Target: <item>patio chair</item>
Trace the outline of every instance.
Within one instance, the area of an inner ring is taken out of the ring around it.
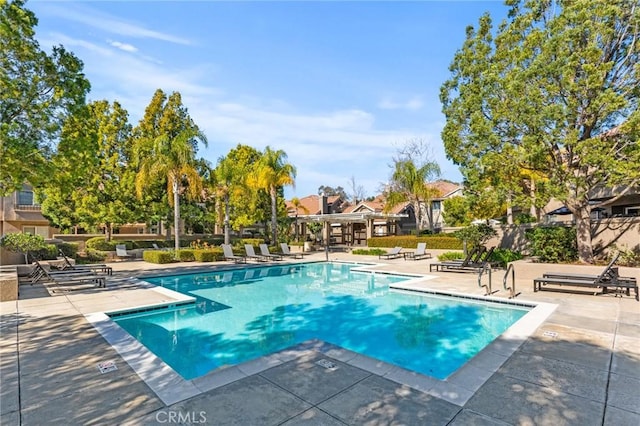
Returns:
[[[418,243],[416,248],[414,252],[408,252],[404,253],[404,259],[419,260],[421,259],[432,258],[432,257],[431,253],[427,253],[426,250],[426,243],[422,242]]]
[[[120,245],[116,245],[116,257],[122,259],[129,259],[133,258],[133,255],[127,252],[126,245],[122,244],[118,244]]]
[[[51,282],[57,285],[64,285],[84,283],[92,283],[100,287],[106,287],[106,280],[104,276],[100,276],[92,271],[82,271],[78,270],[70,271],[49,271],[38,261],[34,259],[35,273],[31,279],[32,283],[33,284],[42,280]]]
[[[228,260],[233,261],[236,263],[246,263],[246,257],[242,256],[238,256],[234,254],[231,245],[227,244],[221,244],[222,250],[223,248],[223,253],[225,260]]]
[[[284,256],[290,257],[296,259],[301,259],[304,257],[305,253],[292,253],[287,243],[280,243],[283,257]]]
[[[277,260],[282,260],[284,256],[277,254],[271,254],[267,245],[263,243],[259,245],[260,251],[262,256],[268,259]]]
[[[549,272],[551,273],[544,273],[542,277],[534,279],[534,292],[543,290],[543,286],[555,285],[560,286],[583,287],[596,289],[601,288],[601,294],[607,294],[609,288],[614,288],[616,292],[625,291],[627,295],[630,295],[630,290],[633,289],[635,293],[635,299],[640,301],[637,280],[633,277],[620,277],[618,273],[618,267],[613,267],[619,256],[619,252],[610,262],[599,275],[587,274],[565,273]],[[594,295],[598,293],[594,292]]]
[[[266,259],[262,256],[256,254],[253,245],[249,244],[245,244],[244,246],[246,254],[246,258],[260,262],[266,261]]]
[[[477,273],[483,270],[487,267],[491,267],[492,265],[490,259],[496,247],[493,247],[488,250],[479,249],[475,254],[469,253],[463,262],[455,262],[455,261],[430,264],[430,273],[435,266],[436,271],[445,272],[472,272]],[[479,259],[476,261],[471,261],[474,259]]]
[[[106,273],[108,275],[112,275],[112,268],[104,264],[86,264],[82,265],[72,264],[69,259],[62,250],[59,250],[59,257],[65,262],[61,270],[90,270],[96,272]]]
[[[401,246],[397,246],[393,248],[388,252],[384,254],[379,255],[379,259],[387,259],[387,260],[396,258],[403,257],[403,254],[401,252],[402,248]]]

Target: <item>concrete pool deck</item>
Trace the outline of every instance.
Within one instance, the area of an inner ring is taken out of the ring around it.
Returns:
[[[512,354],[501,357],[499,350],[481,355],[496,366],[493,372],[479,368],[468,377],[477,377],[478,383],[460,383],[460,395],[438,394],[439,389],[453,389],[444,382],[401,371],[391,372],[387,366],[314,341],[280,355],[278,362],[243,367],[242,375],[234,374],[235,368],[224,369],[214,376],[204,376],[194,394],[175,395],[175,401],[158,395],[150,386],[160,385],[181,392],[173,383],[147,384],[141,376],[87,319],[96,313],[171,302],[171,294],[155,291],[152,286],[132,278],[151,271],[173,272],[199,269],[228,268],[230,264],[188,264],[154,265],[139,261],[116,263],[107,289],[89,289],[51,295],[42,285],[21,285],[19,301],[0,303],[0,424],[132,424],[291,425],[396,424],[419,425],[503,425],[507,424],[592,425],[640,425],[640,304],[630,296],[572,294],[548,291],[533,293],[531,278],[515,276],[519,302],[526,300],[558,305],[554,312],[541,323],[530,336],[516,343]],[[380,260],[376,257],[356,256],[345,253],[330,253],[331,260],[383,262],[375,269],[435,276],[416,285],[440,291],[482,295],[475,274],[428,273],[428,261]],[[494,274],[494,290],[502,287],[502,273]],[[323,252],[307,256],[305,260],[324,260]],[[492,296],[506,299],[507,291],[501,290]],[[97,366],[118,368],[101,374]],[[151,361],[149,369],[160,368]]]

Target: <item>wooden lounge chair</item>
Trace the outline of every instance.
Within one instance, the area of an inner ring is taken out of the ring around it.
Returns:
[[[280,243],[283,257],[284,256],[290,257],[296,259],[301,259],[303,258],[305,254],[303,253],[292,253],[287,243]]]
[[[401,257],[403,257],[403,254],[401,253],[402,247],[400,246],[396,246],[388,252],[384,254],[379,255],[379,259],[393,259]]]
[[[635,299],[639,301],[639,294],[637,282],[634,277],[620,277],[618,273],[618,267],[613,267],[619,256],[619,252],[599,275],[587,274],[565,273],[555,272],[545,273],[542,277],[534,279],[534,292],[541,291],[545,287],[551,285],[577,287],[582,287],[596,289],[601,289],[602,294],[608,293],[609,288],[614,288],[616,292],[625,291],[627,295],[630,295],[630,290],[634,289],[635,295]],[[594,295],[599,293],[594,292]]]
[[[69,259],[62,250],[59,250],[59,254],[63,261],[64,261],[64,265],[61,270],[88,270],[96,272],[105,273],[108,275],[112,275],[112,268],[104,264],[84,264],[82,265],[72,264]]]
[[[275,260],[281,260],[283,259],[282,255],[276,254],[271,254],[267,245],[263,243],[259,245],[260,250],[262,256],[268,259]]]
[[[414,252],[408,252],[404,253],[404,259],[407,260],[407,259],[416,260],[424,259],[432,257],[431,253],[427,253],[426,250],[426,243],[422,242],[421,242],[417,244],[417,247]]]
[[[245,244],[244,246],[246,254],[246,258],[249,259],[254,260],[258,262],[262,262],[268,260],[262,256],[256,254],[253,245],[249,244]]]
[[[227,244],[222,244],[221,246],[223,250],[223,253],[225,260],[230,260],[235,262],[236,263],[246,263],[246,258],[247,257],[234,255],[231,245]]]

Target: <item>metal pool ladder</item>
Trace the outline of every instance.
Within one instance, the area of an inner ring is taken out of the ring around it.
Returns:
[[[517,296],[515,286],[515,270],[512,263],[511,262],[508,266],[503,279],[503,287],[505,290],[509,290],[510,296],[509,294],[509,299],[514,298]],[[507,281],[509,276],[509,272],[511,272],[511,286],[507,288]]]
[[[484,263],[478,274],[478,286],[482,288],[484,286],[487,290],[485,296],[491,295],[492,293],[492,288],[491,290],[492,282],[492,274],[491,265],[487,262],[488,263]],[[484,285],[482,283],[482,277],[484,274],[486,270],[488,273],[488,284]]]

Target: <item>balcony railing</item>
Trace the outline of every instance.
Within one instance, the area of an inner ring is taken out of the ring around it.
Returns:
[[[14,210],[17,211],[41,211],[41,206],[39,205],[22,205],[18,204],[17,206],[16,204]]]

